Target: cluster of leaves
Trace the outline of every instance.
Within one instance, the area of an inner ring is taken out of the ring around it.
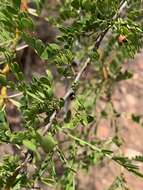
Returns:
[[[128,171],[137,175],[143,177],[134,161],[143,161],[143,156],[130,159],[113,151],[110,145],[115,144],[117,148],[121,149],[122,140],[118,132],[118,119],[122,113],[118,113],[115,109],[111,98],[113,90],[118,81],[129,79],[133,75],[128,71],[122,71],[123,63],[125,59],[134,57],[135,54],[140,51],[142,43],[143,32],[141,0],[79,0],[67,0],[59,1],[55,7],[58,17],[49,17],[41,18],[47,20],[58,29],[58,35],[53,43],[46,44],[39,39],[35,34],[34,20],[27,0],[1,0],[0,5],[0,41],[1,45],[0,50],[0,63],[2,68],[9,67],[11,72],[16,82],[7,80],[7,73],[1,68],[0,81],[1,89],[0,102],[1,106],[0,117],[0,140],[1,144],[9,143],[21,152],[26,149],[26,152],[22,158],[17,156],[9,155],[3,162],[0,167],[0,186],[5,189],[36,188],[35,184],[43,183],[47,185],[54,185],[65,190],[78,189],[76,181],[76,172],[80,169],[84,169],[88,170],[91,165],[99,164],[106,159],[114,161]],[[60,78],[66,80],[69,90],[64,97],[58,98],[54,95],[56,79],[55,81],[52,74],[47,68],[45,75],[38,77],[33,76],[31,82],[27,81],[24,73],[16,61],[16,55],[17,47],[21,41],[32,48],[42,61],[48,62],[48,65],[54,65]],[[22,118],[21,124],[22,130],[14,131],[10,128],[5,109],[8,105],[9,101],[17,106]],[[114,136],[105,142],[96,137],[99,121],[101,118],[106,118],[115,130]],[[125,181],[121,174],[121,177],[117,177],[109,189],[126,188]],[[48,1],[36,0],[32,1],[37,9],[36,16],[40,17],[40,10]],[[2,92],[6,89],[20,92],[20,101]],[[85,69],[89,68],[90,74],[88,80],[80,80]],[[106,104],[103,110],[96,109],[102,98],[106,100]],[[134,114],[131,116],[134,121],[140,121],[140,118]],[[34,165],[32,174],[28,169],[28,164]],[[90,133],[94,133],[94,138],[90,138]],[[62,173],[58,172],[62,167]]]

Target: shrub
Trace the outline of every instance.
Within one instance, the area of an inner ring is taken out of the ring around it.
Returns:
[[[33,1],[35,9],[31,9],[27,0],[1,0],[0,5],[0,59],[1,63],[0,78],[1,89],[0,102],[0,138],[1,144],[8,144],[13,146],[16,150],[13,155],[4,155],[3,160],[0,166],[0,186],[4,189],[18,189],[25,188],[32,189],[36,188],[36,184],[43,183],[48,186],[50,185],[67,190],[76,189],[76,174],[79,169],[88,170],[91,165],[98,165],[106,160],[110,160],[117,163],[122,167],[138,176],[143,177],[143,175],[134,161],[143,162],[143,156],[132,157],[132,159],[124,156],[121,150],[121,146],[123,142],[119,132],[119,127],[118,120],[123,113],[119,113],[115,108],[112,99],[113,91],[119,81],[125,80],[131,78],[133,74],[127,70],[123,72],[123,65],[124,61],[135,56],[141,49],[143,27],[141,18],[142,14],[142,0],[136,0],[68,0],[58,1],[54,8],[56,12],[55,16],[41,17],[46,21],[50,22],[58,31],[58,35],[53,43],[45,43],[38,38],[35,34],[35,17],[40,17],[42,8],[49,3],[45,1]],[[41,77],[33,76],[29,82],[16,60],[16,52],[27,47],[31,47],[36,53],[40,59],[47,63],[47,68]],[[19,111],[22,118],[21,124],[22,129],[15,131],[10,128],[6,110],[9,101],[16,106]],[[105,141],[100,139],[96,136],[100,119],[105,118],[111,123],[114,132],[113,136]],[[55,95],[56,81],[50,68],[50,64],[55,67],[60,81],[66,81],[62,83],[68,89],[64,96],[59,98]],[[115,179],[109,190],[120,187],[126,189],[126,183],[122,174]],[[140,123],[140,117],[134,113],[130,116],[134,121]],[[99,105],[104,98],[104,107],[102,110]],[[63,171],[58,175],[58,166]],[[13,95],[8,95],[6,91],[13,92]],[[13,80],[8,79],[8,75],[12,75]],[[29,169],[29,165],[34,168],[31,172]],[[116,151],[111,147],[116,146]],[[91,132],[94,138],[90,138]],[[26,43],[20,46],[21,42]]]

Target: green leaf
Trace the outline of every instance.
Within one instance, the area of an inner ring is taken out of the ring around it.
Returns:
[[[35,99],[36,99],[40,102],[43,103],[44,101],[34,94],[28,91],[27,90],[27,94]]]
[[[37,152],[37,147],[36,146],[32,141],[28,140],[23,140],[23,145],[28,149],[34,152]]]
[[[19,16],[18,23],[18,27],[20,30],[24,30],[28,29],[29,30],[33,30],[34,29],[34,25],[32,19],[28,17],[27,16],[27,15],[21,13]]]
[[[45,46],[42,41],[29,35],[25,33],[22,33],[22,37],[28,45],[32,47],[38,55],[39,56],[41,56],[44,51],[45,47]]]
[[[0,123],[3,122],[5,122],[5,116],[4,111],[1,110],[0,113]]]
[[[49,59],[49,54],[46,48],[45,48],[40,57],[42,58],[40,59],[47,60]]]
[[[46,153],[52,152],[54,148],[57,144],[57,141],[53,138],[51,134],[50,133],[46,134],[48,135],[42,136],[38,131],[36,135],[37,135],[37,140],[43,149]]]
[[[53,179],[49,178],[41,178],[42,183],[43,183],[49,186],[53,186],[53,185],[55,182]]]
[[[46,73],[49,81],[52,83],[53,81],[53,76],[50,70],[46,69]]]
[[[51,81],[48,79],[49,78],[44,76],[40,78],[40,81],[41,83],[46,85],[49,86],[51,85]]]
[[[7,84],[7,80],[5,75],[4,74],[0,74],[0,85],[2,86],[6,86]]]
[[[22,106],[21,103],[15,100],[10,98],[9,101],[13,103],[13,105],[14,105],[18,108],[20,108]]]
[[[17,73],[21,71],[20,67],[19,67],[18,63],[15,62],[11,64],[11,68],[14,73]]]

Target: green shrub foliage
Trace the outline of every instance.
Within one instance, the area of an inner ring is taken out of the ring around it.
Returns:
[[[137,176],[143,177],[136,162],[143,162],[143,157],[139,156],[132,158],[125,157],[121,150],[121,146],[123,142],[120,132],[119,119],[124,113],[119,113],[115,108],[112,100],[112,96],[114,89],[119,81],[130,79],[133,75],[129,70],[123,71],[123,67],[124,61],[134,57],[141,49],[143,33],[143,24],[142,20],[143,10],[143,4],[142,0],[61,0],[56,2],[54,7],[49,7],[49,1],[35,0],[29,2],[26,0],[0,0],[0,62],[1,66],[0,75],[0,85],[1,89],[0,98],[0,137],[1,147],[7,144],[11,147],[14,147],[14,153],[1,156],[0,171],[0,189],[13,190],[25,188],[30,189],[36,189],[39,185],[52,186],[58,189],[73,190],[78,188],[76,173],[80,170],[88,170],[91,165],[99,165],[103,162],[112,161]],[[16,61],[16,53],[28,46],[33,49],[39,58],[46,63],[45,74],[38,76],[33,75],[32,79],[28,81],[26,76],[20,66]],[[52,25],[56,29],[58,34],[54,42],[50,43],[45,43],[37,37],[35,23],[37,18],[41,18]],[[7,108],[10,102],[18,109],[21,119],[20,127],[18,131],[11,129],[7,115]],[[110,138],[103,141],[97,137],[99,121],[104,118],[108,120],[114,133]],[[117,175],[109,190],[121,189],[127,189],[123,173]],[[56,69],[58,79],[67,90],[62,98],[55,95],[57,78],[53,77],[52,66]],[[141,116],[131,113],[130,119],[142,125],[141,120]],[[48,12],[56,12],[55,16],[42,16],[41,10],[44,9]],[[104,98],[104,108],[100,110],[100,104]],[[8,79],[11,74],[13,79]],[[90,138],[91,134],[95,138]],[[32,2],[34,6],[30,7]],[[116,147],[115,151],[112,147]]]

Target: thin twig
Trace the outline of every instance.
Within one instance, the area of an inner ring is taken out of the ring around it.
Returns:
[[[72,82],[77,83],[78,82],[81,77],[81,76],[88,65],[90,61],[90,58],[87,58],[87,59],[83,65],[83,66],[79,72],[78,73],[74,81]],[[73,90],[71,87],[65,95],[63,99],[64,99],[65,102],[70,96],[73,92]]]
[[[6,98],[13,98],[18,97],[23,95],[23,93],[21,92],[16,94],[10,95]]]
[[[22,45],[18,47],[16,47],[16,51],[20,51],[28,47],[28,46],[29,45],[25,44],[23,45]]]
[[[49,123],[45,126],[43,131],[43,135],[45,135],[48,130],[49,130],[52,125],[57,113],[56,109],[51,116],[50,119]]]
[[[56,109],[51,116],[48,124],[44,127],[43,134],[47,134],[45,133],[50,129],[55,118],[57,114],[57,113]],[[79,81],[81,76],[86,68],[90,61],[90,57],[89,59],[88,57],[80,71],[78,73],[74,81],[76,83]],[[71,87],[67,92],[63,98],[64,100],[64,102],[68,99],[73,92],[73,90]]]

